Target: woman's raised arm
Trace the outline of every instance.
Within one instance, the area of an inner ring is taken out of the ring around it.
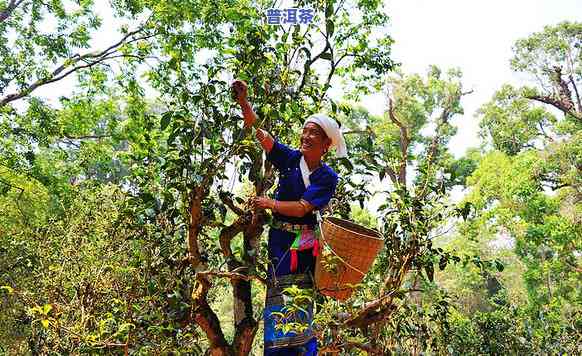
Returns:
[[[241,106],[241,109],[243,114],[244,124],[245,128],[249,128],[255,124],[257,120],[257,117],[252,108],[252,107],[247,98],[247,84],[242,80],[235,80],[232,85],[236,98],[237,103]],[[267,153],[270,152],[274,144],[274,140],[272,136],[267,132],[261,128],[257,128],[256,133],[256,138],[260,143],[262,147]]]

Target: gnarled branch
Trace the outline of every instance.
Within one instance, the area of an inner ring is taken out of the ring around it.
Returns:
[[[229,258],[233,256],[232,251],[230,247],[230,244],[233,238],[244,230],[244,226],[246,222],[243,218],[239,217],[237,220],[230,225],[223,228],[220,232],[219,237],[219,241],[223,254],[225,258]]]
[[[235,204],[231,198],[231,197],[226,194],[222,193],[219,196],[220,200],[228,207],[237,215],[240,216],[244,214],[244,210],[237,206]]]
[[[128,40],[131,37],[143,31],[145,27],[142,27],[134,31],[128,33],[120,40],[104,50],[97,52],[93,52],[81,55],[77,54],[67,59],[59,66],[53,70],[51,74],[44,78],[42,78],[15,93],[9,94],[0,99],[0,108],[11,102],[22,98],[28,95],[39,87],[64,79],[71,74],[83,69],[90,68],[107,60],[115,58],[125,57],[127,55],[114,55],[123,44],[129,43],[149,38],[156,35],[148,35]]]
[[[20,4],[24,2],[24,0],[10,0],[7,7],[4,10],[0,11],[0,23],[4,22],[7,19],[11,16],[13,12]]]
[[[582,112],[582,103],[580,95],[578,89],[574,80],[573,76],[570,73],[569,77],[570,83],[571,83],[573,88],[576,95],[577,105],[577,110],[578,112]]]
[[[565,114],[569,114],[582,121],[582,112],[576,111],[576,107],[572,99],[572,94],[568,86],[568,84],[562,77],[562,67],[556,66],[551,74],[551,80],[557,91],[557,95],[525,95],[526,98],[554,106]],[[574,85],[577,94],[577,89]]]
[[[193,190],[190,195],[190,201],[189,212],[190,218],[188,230],[188,259],[193,268],[196,268],[202,261],[202,256],[199,249],[198,242],[198,238],[203,226],[202,203],[203,199],[209,195],[208,186],[200,185]]]
[[[579,113],[574,110],[572,110],[574,105],[570,105],[559,100],[552,96],[536,95],[526,95],[525,97],[529,99],[541,102],[547,104],[551,105],[562,111],[565,114],[569,114],[573,116],[578,119],[582,120],[582,113]]]
[[[226,340],[221,327],[220,322],[217,316],[211,308],[207,300],[208,290],[210,289],[211,285],[209,281],[204,275],[197,273],[196,277],[197,281],[195,288],[192,294],[192,318],[201,328],[205,333],[210,344],[210,349],[213,355],[233,355],[232,351]]]
[[[253,341],[257,332],[259,323],[255,319],[251,318],[246,318],[236,325],[235,334],[233,342],[233,349],[236,350],[237,355],[244,356],[250,354],[253,345]]]

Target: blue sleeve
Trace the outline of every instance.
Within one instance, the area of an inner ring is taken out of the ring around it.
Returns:
[[[285,145],[275,140],[272,148],[270,152],[266,156],[267,160],[271,162],[279,171],[283,170],[289,167],[293,158],[298,155],[300,155],[300,152],[292,149]]]
[[[301,199],[305,200],[315,207],[317,210],[321,209],[327,205],[333,196],[335,192],[338,180],[337,174],[330,169],[328,170],[320,170],[323,172],[316,171],[310,177],[310,183],[311,183],[303,195]]]

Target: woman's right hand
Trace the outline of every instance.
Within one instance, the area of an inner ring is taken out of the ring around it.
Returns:
[[[247,91],[248,93],[247,87],[248,89],[246,82],[245,82],[241,80],[235,80],[232,85],[232,87],[234,94],[235,100],[241,105],[242,105],[247,102]]]
[[[260,196],[258,196],[253,199],[253,207],[256,209],[269,209],[273,210],[275,205],[275,201],[266,197]]]

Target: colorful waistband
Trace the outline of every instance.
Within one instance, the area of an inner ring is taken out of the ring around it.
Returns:
[[[274,221],[270,224],[271,227],[282,230],[290,232],[294,232],[306,230],[313,230],[315,229],[315,225],[309,224],[293,224],[276,220],[272,220]]]

